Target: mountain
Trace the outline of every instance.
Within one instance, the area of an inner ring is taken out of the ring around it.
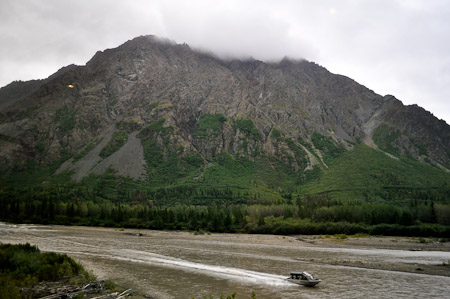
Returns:
[[[74,64],[67,66],[62,68],[52,75],[46,79],[42,80],[19,81],[15,81],[0,89],[0,110],[2,110],[17,103],[19,101],[29,96],[44,84],[57,77],[67,71],[76,67]]]
[[[263,198],[275,198],[289,194],[319,193],[328,192],[358,198],[370,196],[384,197],[379,188],[435,188],[450,183],[450,126],[416,105],[405,106],[392,95],[382,96],[344,76],[333,74],[313,62],[285,58],[276,64],[254,60],[222,60],[211,54],[195,51],[185,44],[178,44],[152,36],[140,36],[116,48],[99,52],[84,66],[70,66],[42,81],[14,82],[0,90],[0,168],[3,185],[57,184],[72,180],[88,186],[107,184],[117,192],[117,180],[129,182],[131,190],[155,190],[180,186],[205,186],[237,190]]]

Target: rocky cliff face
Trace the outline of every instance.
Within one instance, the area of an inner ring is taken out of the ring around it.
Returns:
[[[73,170],[73,177],[79,179],[92,172],[100,173],[111,167],[123,174],[138,178],[152,177],[162,162],[173,160],[183,177],[191,167],[206,168],[218,156],[228,154],[236,158],[243,157],[254,162],[262,156],[273,157],[296,172],[305,172],[317,165],[327,168],[325,156],[330,147],[321,147],[312,139],[325,140],[336,148],[350,150],[356,142],[364,142],[393,156],[409,156],[445,168],[450,168],[450,127],[418,106],[406,106],[391,96],[382,96],[346,77],[333,74],[315,63],[285,59],[278,63],[266,63],[259,61],[223,61],[210,55],[193,51],[189,46],[176,44],[150,36],[142,36],[127,42],[117,48],[99,52],[84,66],[72,66],[42,82],[23,83],[18,92],[6,92],[11,86],[0,89],[0,163],[5,174],[13,167],[23,167],[29,159],[42,166],[65,161],[57,171]]]

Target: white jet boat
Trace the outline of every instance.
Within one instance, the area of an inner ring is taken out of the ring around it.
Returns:
[[[322,281],[319,279],[314,278],[313,275],[309,274],[308,272],[300,271],[294,271],[290,273],[290,277],[287,278],[288,281],[297,284],[309,287],[312,287]]]

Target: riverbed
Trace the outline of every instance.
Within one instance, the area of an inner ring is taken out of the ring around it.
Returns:
[[[403,238],[372,238],[362,241],[325,239],[317,237],[228,234],[195,234],[191,232],[177,232],[79,227],[0,224],[0,243],[30,243],[36,245],[42,250],[68,254],[80,262],[100,279],[111,279],[123,286],[132,288],[153,298],[185,298],[227,295],[236,292],[238,298],[250,298],[253,290],[258,298],[448,298],[450,291],[450,267],[442,265],[450,261],[449,245],[431,246]],[[295,285],[284,280],[291,270],[308,271],[323,280],[317,287],[309,288]]]

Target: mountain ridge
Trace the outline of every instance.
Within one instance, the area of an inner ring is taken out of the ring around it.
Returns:
[[[101,174],[112,168],[122,175],[146,181],[155,186],[161,181],[161,186],[178,182],[195,182],[219,163],[229,163],[227,156],[237,161],[245,159],[257,166],[255,172],[280,171],[302,179],[283,185],[300,186],[315,168],[326,170],[330,161],[364,143],[387,154],[392,159],[411,158],[447,171],[450,167],[450,126],[418,106],[405,106],[392,95],[381,96],[350,78],[333,74],[317,64],[305,60],[297,61],[286,58],[277,63],[266,63],[256,60],[222,60],[207,53],[194,51],[187,44],[178,44],[152,36],[142,36],[126,42],[117,48],[97,52],[84,66],[72,66],[51,77],[30,92],[15,98],[15,103],[0,110],[0,163],[5,178],[15,169],[25,169],[29,160],[41,168],[56,164],[57,175],[68,171],[78,181],[91,174]],[[140,154],[132,154],[122,148],[136,148]],[[268,186],[274,175],[268,175],[264,182]],[[127,164],[136,165],[136,169],[124,170]],[[0,91],[0,104],[6,101],[2,94],[3,87]]]

